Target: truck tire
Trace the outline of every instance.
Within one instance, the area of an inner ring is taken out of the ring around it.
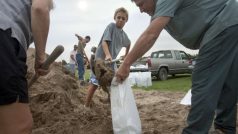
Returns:
[[[166,80],[167,80],[168,74],[168,72],[166,68],[161,68],[158,73],[158,78],[163,81]]]

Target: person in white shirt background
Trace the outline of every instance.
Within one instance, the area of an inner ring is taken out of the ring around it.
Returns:
[[[75,75],[75,65],[77,65],[76,59],[77,49],[77,45],[74,45],[74,49],[70,52],[70,60],[69,61],[70,71],[73,76]]]

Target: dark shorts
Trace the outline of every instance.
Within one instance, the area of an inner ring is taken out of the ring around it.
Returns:
[[[26,58],[26,53],[22,46],[21,46],[17,40],[11,37],[11,31],[10,29],[6,30],[5,31],[0,29],[0,105],[3,105],[10,104],[15,102],[28,103],[28,95],[27,84],[26,75],[27,71]]]

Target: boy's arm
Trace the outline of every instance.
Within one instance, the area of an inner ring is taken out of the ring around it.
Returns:
[[[43,63],[45,60],[45,50],[48,34],[49,30],[50,18],[50,10],[52,9],[53,5],[53,1],[51,0],[32,0],[31,15],[31,25],[34,42],[36,50],[35,65],[36,74],[39,75],[44,75],[49,71],[40,69],[40,67]]]
[[[123,59],[126,57],[129,52],[130,48],[130,44],[126,47],[126,51],[124,56]]]
[[[84,39],[82,37],[77,34],[74,35],[79,39],[77,40],[82,41]]]
[[[102,46],[105,56],[105,60],[110,60],[111,62],[112,58],[108,47],[108,43],[105,41],[102,42]]]
[[[76,61],[74,55],[72,54],[71,53],[70,58],[74,61]]]

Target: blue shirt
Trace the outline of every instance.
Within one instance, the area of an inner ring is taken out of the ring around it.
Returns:
[[[192,49],[197,49],[203,45],[207,43],[227,28],[233,25],[238,24],[238,0],[157,0],[155,12],[151,19],[154,19],[161,16],[166,16],[171,17],[170,22],[166,25],[165,30],[175,39],[186,47]]]

